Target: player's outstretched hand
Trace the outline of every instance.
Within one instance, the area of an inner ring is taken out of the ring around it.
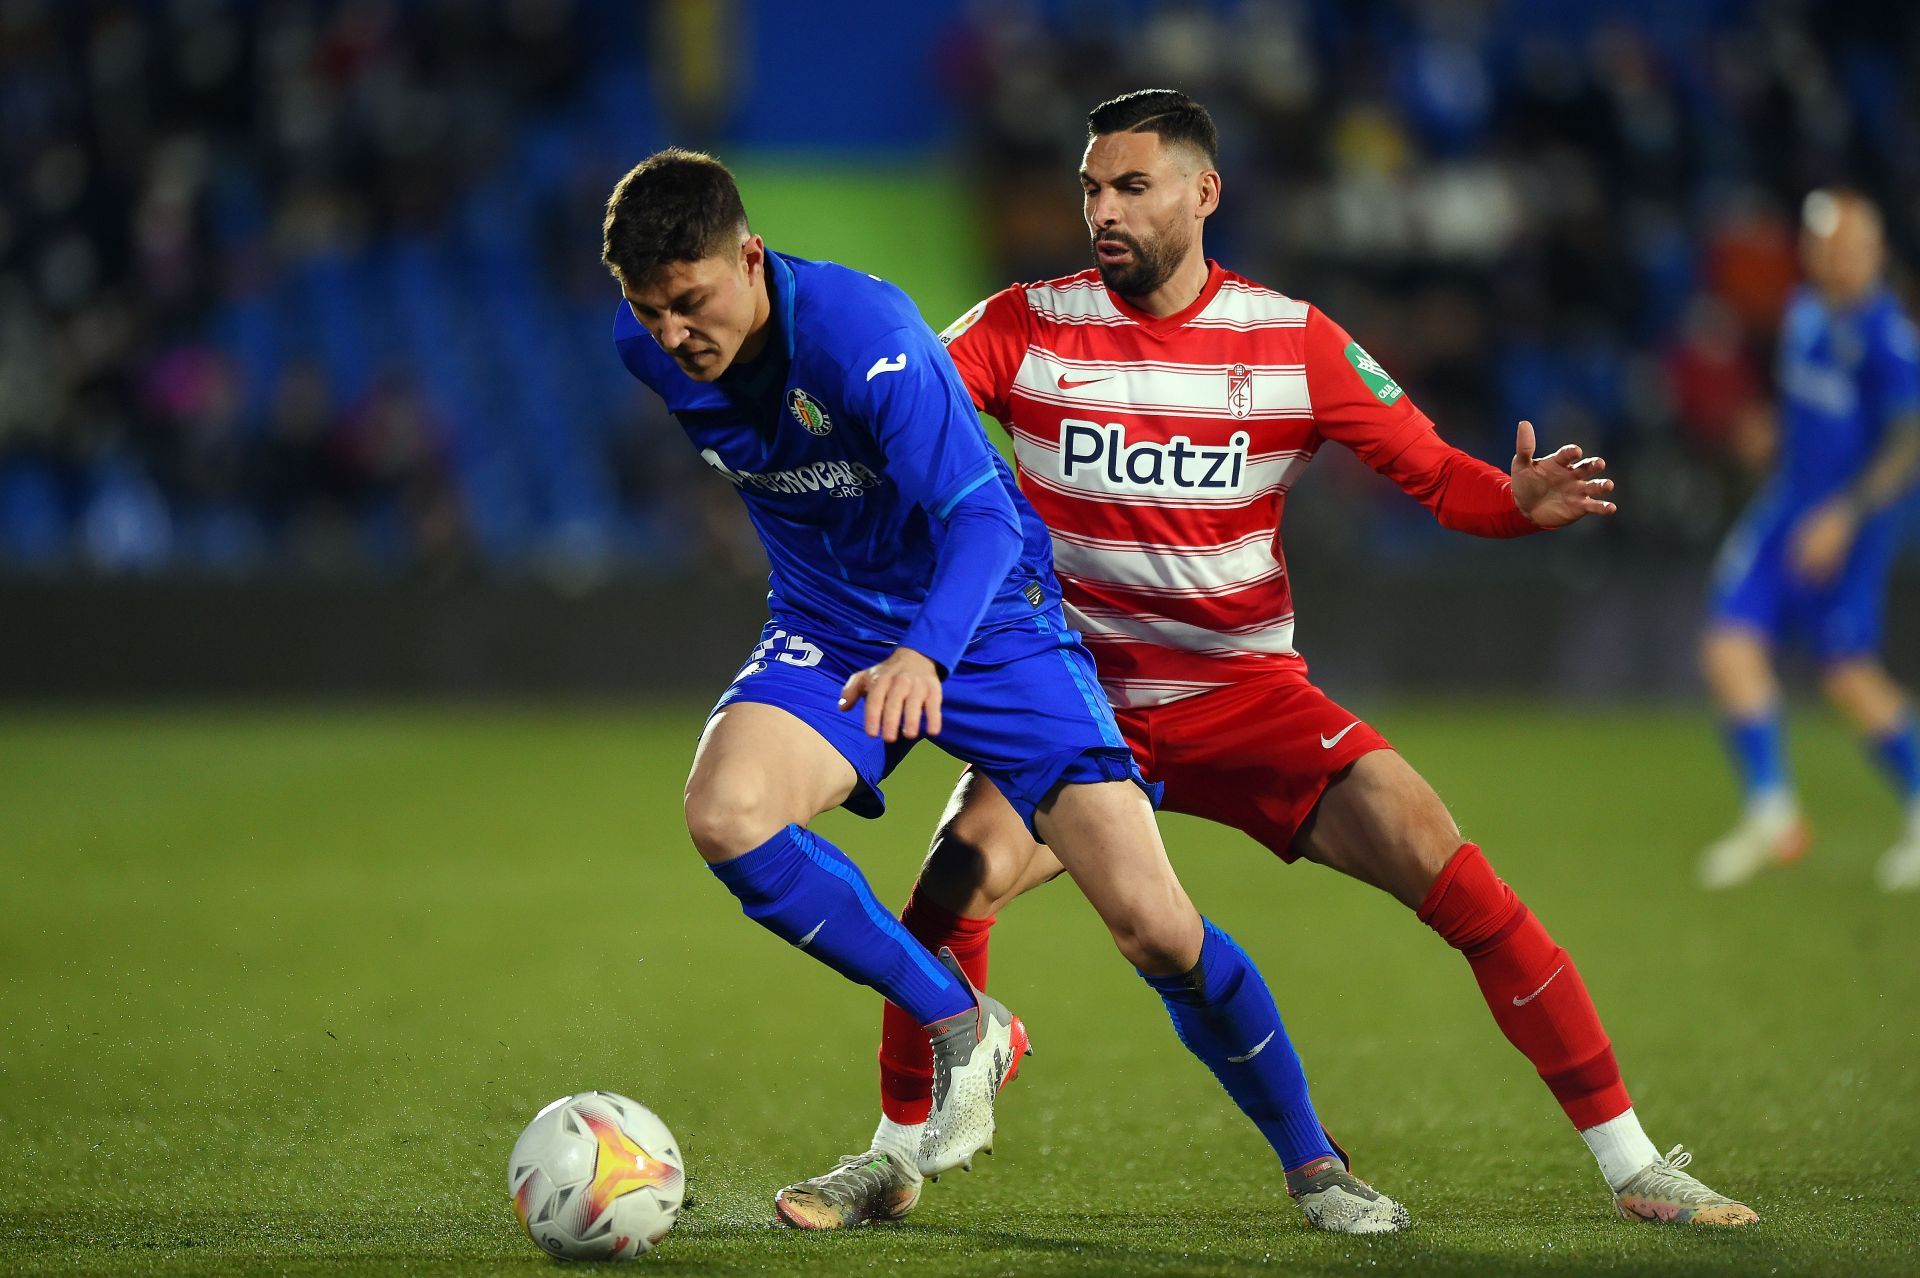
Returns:
[[[1520,511],[1539,527],[1552,528],[1571,524],[1588,515],[1612,515],[1618,507],[1603,495],[1613,492],[1613,480],[1601,477],[1607,463],[1600,457],[1584,457],[1579,445],[1565,444],[1544,459],[1535,459],[1536,438],[1531,422],[1523,420],[1518,423],[1515,454],[1511,468],[1513,498]]]
[[[927,656],[906,647],[898,647],[881,664],[855,672],[844,685],[838,704],[843,711],[866,699],[865,730],[869,736],[881,736],[886,742],[920,737],[924,723],[925,735],[936,736],[941,730],[942,688],[936,664]]]

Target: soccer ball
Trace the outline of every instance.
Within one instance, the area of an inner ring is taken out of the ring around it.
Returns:
[[[568,1260],[629,1260],[649,1252],[672,1228],[682,1203],[685,1182],[683,1161],[672,1133],[654,1113],[631,1099],[609,1091],[593,1091],[558,1099],[541,1108],[515,1143],[508,1167],[508,1186],[518,1218],[533,1242],[551,1255]]]

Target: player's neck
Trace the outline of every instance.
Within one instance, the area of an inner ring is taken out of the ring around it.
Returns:
[[[1154,292],[1142,295],[1123,295],[1125,301],[1136,309],[1157,318],[1173,315],[1191,305],[1205,288],[1210,275],[1210,268],[1204,256],[1196,251]]]
[[[750,363],[764,353],[772,333],[772,302],[767,274],[763,272],[759,287],[756,291],[754,317],[734,361],[738,364]]]
[[[1837,312],[1847,312],[1862,306],[1875,295],[1881,282],[1876,278],[1862,287],[1844,291],[1821,287],[1819,291],[1822,299],[1830,310]]]

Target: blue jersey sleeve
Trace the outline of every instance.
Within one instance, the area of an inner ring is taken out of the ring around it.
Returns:
[[[942,524],[934,574],[921,609],[901,643],[933,659],[945,673],[954,668],[1006,576],[1017,561],[1022,541],[1019,521],[969,395],[944,350],[926,327],[896,329],[872,344],[848,370],[847,400],[862,414],[886,458],[888,473],[902,492]]]
[[[992,480],[996,474],[993,454],[970,397],[945,351],[923,325],[918,332],[910,328],[896,329],[871,344],[848,370],[847,402],[867,421],[888,462],[889,472],[903,494],[943,521],[966,491]]]
[[[1877,325],[1867,359],[1867,386],[1872,412],[1882,426],[1904,416],[1920,412],[1920,339],[1911,320],[1894,307],[1889,307],[1882,324]]]

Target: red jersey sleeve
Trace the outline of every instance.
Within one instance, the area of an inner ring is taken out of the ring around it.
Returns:
[[[1305,337],[1306,376],[1316,428],[1323,436],[1348,447],[1368,465],[1427,507],[1443,527],[1486,537],[1516,537],[1539,530],[1514,504],[1509,475],[1447,444],[1387,371],[1338,325],[1316,308],[1310,308]]]
[[[1013,285],[976,304],[939,334],[977,409],[1005,423],[1009,415],[1008,403],[1014,379],[1028,347],[1030,311],[1021,288]]]

